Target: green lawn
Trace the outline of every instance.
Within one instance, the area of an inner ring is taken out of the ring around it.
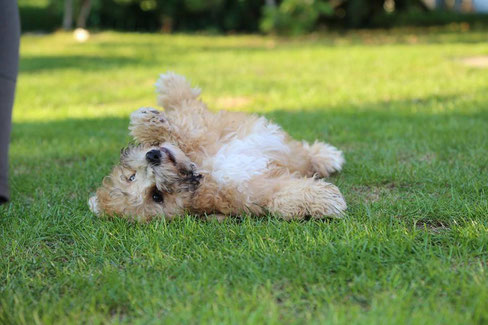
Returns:
[[[488,69],[464,66],[462,58],[488,54],[487,32],[462,32],[451,30],[419,30],[384,32],[358,32],[345,35],[313,36],[301,39],[284,39],[253,36],[205,36],[102,33],[94,35],[87,44],[77,44],[69,34],[23,36],[11,151],[12,204],[0,208],[0,323],[181,323],[233,323],[432,324],[488,324]],[[155,104],[153,85],[158,74],[169,69],[185,75],[203,88],[203,96],[212,108],[250,111],[266,115],[298,139],[327,141],[344,150],[347,162],[342,173],[331,178],[343,192],[350,208],[343,220],[289,222],[251,217],[218,222],[202,222],[189,217],[173,222],[157,221],[144,225],[95,218],[90,212],[86,201],[117,160],[119,151],[128,141],[128,114],[139,106]]]

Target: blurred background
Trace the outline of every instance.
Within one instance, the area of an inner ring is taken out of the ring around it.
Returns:
[[[488,25],[488,0],[18,0],[19,4],[23,31],[52,31],[62,28],[68,30],[74,27],[134,31],[192,32],[197,31],[205,31],[209,33],[274,33],[294,35],[330,29],[371,28],[387,28],[405,26],[430,26],[464,22],[475,28]]]

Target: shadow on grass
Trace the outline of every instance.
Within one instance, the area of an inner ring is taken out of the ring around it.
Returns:
[[[435,132],[439,135],[453,132],[455,128],[469,130],[472,126],[472,122],[486,123],[488,119],[488,112],[484,110],[479,98],[476,102],[464,99],[462,95],[453,94],[444,96],[431,96],[420,98],[374,102],[360,105],[345,105],[330,107],[307,108],[300,110],[281,109],[265,113],[266,117],[279,124],[293,136],[311,141],[315,139],[342,139],[348,142],[371,142],[375,140],[365,137],[370,133],[374,133],[377,137],[401,138],[405,136],[416,138],[426,136],[430,133]],[[475,131],[484,131],[483,127]],[[471,94],[470,98],[476,97]],[[425,139],[426,143],[431,140]]]
[[[464,138],[467,134],[458,132],[474,132],[488,136],[488,132],[483,128],[472,128],[488,122],[488,112],[481,110],[465,110],[433,112],[429,107],[432,102],[441,107],[459,97],[453,96],[436,96],[418,99],[370,103],[359,106],[309,108],[298,111],[284,109],[265,113],[266,117],[279,124],[295,138],[311,141],[316,139],[354,148],[355,144],[364,143],[375,144],[375,141],[390,141],[394,142],[405,141],[406,136],[411,141],[431,143],[430,135],[435,135],[438,140],[453,141]],[[83,150],[83,144],[100,145],[107,143],[117,144],[117,151],[129,141],[128,130],[128,118],[107,117],[91,119],[71,119],[42,122],[26,122],[14,123],[12,138],[12,156],[16,155],[15,145],[38,143],[54,154],[57,148],[50,145],[51,142],[63,146],[76,145],[76,149]],[[49,159],[49,155],[44,155],[38,159]]]
[[[122,134],[128,134],[128,129],[129,118],[109,117],[104,118],[88,119],[70,119],[42,122],[26,122],[14,123],[11,142],[14,144],[25,141],[39,141],[48,145],[49,141],[54,141],[67,144],[75,142],[84,142],[94,138],[99,142],[104,142],[104,140],[119,139]]]
[[[74,69],[84,71],[97,71],[115,69],[130,65],[145,65],[150,66],[149,62],[143,60],[127,57],[116,56],[104,57],[79,55],[53,56],[32,56],[29,55],[21,57],[19,67],[20,73],[33,73],[66,69]]]
[[[272,112],[265,115],[281,125],[295,138],[311,141],[318,140],[329,142],[345,151],[347,163],[342,173],[333,176],[330,180],[341,188],[349,204],[349,213],[369,213],[387,207],[397,215],[412,218],[417,215],[442,220],[451,218],[454,212],[465,213],[463,206],[475,206],[476,199],[480,197],[481,179],[487,177],[486,158],[482,154],[487,145],[488,131],[483,127],[488,120],[488,112],[468,114],[453,112],[443,114],[411,113],[388,111],[337,111],[324,109],[293,112],[284,110]],[[83,211],[89,214],[85,202],[118,160],[120,149],[131,140],[127,133],[128,118],[99,118],[95,119],[71,119],[59,121],[14,123],[10,154],[11,162],[10,179],[14,200],[19,204],[28,206],[36,202],[50,202],[70,211]]]

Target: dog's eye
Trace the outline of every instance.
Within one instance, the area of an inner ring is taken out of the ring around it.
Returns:
[[[156,190],[152,193],[152,198],[154,202],[158,203],[162,203],[163,201],[163,197],[162,193]]]
[[[130,182],[131,182],[135,180],[135,178],[136,174],[134,174],[132,175],[128,178],[129,183]]]

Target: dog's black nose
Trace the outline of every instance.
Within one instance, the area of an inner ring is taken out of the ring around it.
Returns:
[[[154,165],[159,165],[160,163],[161,155],[162,157],[160,150],[155,149],[146,153],[146,160],[150,163]]]

